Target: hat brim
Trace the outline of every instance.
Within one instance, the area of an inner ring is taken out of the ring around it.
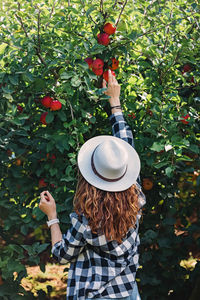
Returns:
[[[81,173],[84,178],[92,185],[102,190],[106,191],[115,192],[122,191],[128,189],[131,185],[135,184],[140,172],[140,160],[138,155],[134,148],[128,143],[120,138],[106,135],[97,136],[90,139],[83,144],[78,154],[78,166]],[[98,145],[103,142],[107,140],[113,140],[117,140],[118,144],[120,142],[125,148],[128,154],[128,159],[127,170],[124,176],[119,180],[115,182],[109,182],[98,177],[93,171],[91,164],[91,159],[93,152]]]

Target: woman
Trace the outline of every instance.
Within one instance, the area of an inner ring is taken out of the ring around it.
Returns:
[[[138,251],[139,239],[138,230],[141,207],[145,204],[145,198],[137,181],[140,169],[140,160],[134,148],[132,132],[123,117],[120,104],[120,87],[114,76],[109,72],[108,88],[105,93],[110,96],[109,101],[111,108],[111,120],[113,136],[97,136],[87,141],[81,148],[78,155],[78,165],[80,173],[77,189],[74,199],[74,212],[70,214],[72,224],[70,229],[62,235],[57,217],[55,201],[48,191],[42,192],[39,207],[47,216],[49,221],[47,223],[51,230],[52,250],[53,257],[59,262],[63,264],[70,262],[70,267],[68,275],[67,294],[67,299],[71,300],[100,299],[113,299],[136,300],[140,299],[135,278],[139,259]],[[105,80],[102,87],[106,88]]]

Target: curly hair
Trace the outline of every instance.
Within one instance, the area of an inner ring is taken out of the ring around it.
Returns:
[[[140,209],[139,205],[138,196],[139,192],[137,186],[133,185],[128,189],[124,191],[118,192],[110,192],[101,190],[95,187],[90,184],[80,174],[77,186],[77,188],[74,199],[74,210],[79,216],[83,213],[88,220],[89,225],[93,233],[100,234],[104,234],[108,240],[115,240],[120,243],[127,233],[130,228],[135,226],[137,215]]]

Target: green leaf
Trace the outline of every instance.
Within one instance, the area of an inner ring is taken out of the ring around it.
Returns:
[[[63,148],[68,151],[70,147],[69,144],[68,139],[67,138],[63,138],[62,143]]]
[[[96,75],[90,70],[86,70],[86,72],[90,79],[97,79],[97,75]]]
[[[154,142],[152,146],[149,148],[154,151],[159,152],[162,150],[164,150],[164,145],[162,143],[158,142]]]
[[[163,167],[164,166],[168,165],[169,163],[169,161],[165,160],[167,161],[164,161],[156,163],[153,164],[156,169],[159,169]]]
[[[5,51],[5,50],[8,45],[9,44],[4,43],[1,43],[0,48],[0,55],[2,55]]]
[[[50,111],[49,113],[48,111],[48,115],[47,113],[45,120],[46,118],[46,123],[51,123],[54,119],[54,113]]]
[[[159,238],[158,241],[159,246],[162,248],[171,248],[171,244],[169,239],[164,237],[163,238]]]
[[[190,150],[193,151],[193,152],[198,154],[200,151],[198,146],[194,144],[191,144],[190,146]]]
[[[148,251],[149,252],[144,252],[141,257],[143,263],[144,263],[151,260],[152,258],[152,254]]]
[[[19,81],[18,82],[18,77],[15,75],[11,75],[13,76],[9,75],[8,77],[11,84],[16,85],[18,85]]]
[[[14,92],[14,90],[11,86],[7,86],[3,87],[2,85],[2,89],[5,94],[10,94]]]
[[[61,75],[61,79],[66,80],[74,76],[76,74],[73,72],[63,72]]]
[[[71,84],[73,87],[77,87],[80,86],[81,82],[81,79],[77,76],[73,77],[71,80]]]
[[[154,231],[150,229],[148,229],[143,236],[142,239],[143,242],[151,244],[157,237],[158,236],[157,232]]]
[[[58,172],[58,170],[53,168],[50,168],[49,170],[50,174],[52,177],[56,175]]]
[[[49,248],[50,244],[46,243],[39,245],[39,247],[37,249],[37,253],[40,253],[47,249],[48,246]]]
[[[32,211],[33,215],[37,216],[36,217],[36,220],[41,221],[43,219],[45,219],[45,214],[38,208],[40,207],[36,207],[33,209],[33,213]]]
[[[165,173],[168,177],[172,177],[173,175],[174,169],[176,168],[172,167],[168,167],[165,169]]]
[[[88,65],[85,61],[79,60],[77,60],[76,63],[77,64],[81,66],[84,70],[88,70]]]
[[[65,122],[67,120],[66,115],[64,111],[58,111],[58,114],[57,112],[59,119],[60,117],[61,121]]]
[[[20,138],[19,141],[20,142],[24,144],[25,145],[32,145],[32,143],[31,139],[25,138]]]
[[[13,98],[11,94],[9,93],[4,93],[3,96],[4,97],[12,102],[13,100]]]
[[[91,6],[86,12],[86,16],[88,17],[95,9],[96,11],[96,7],[95,6]]]

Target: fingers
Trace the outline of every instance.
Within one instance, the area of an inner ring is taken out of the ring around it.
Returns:
[[[108,85],[119,85],[117,79],[116,78],[112,73],[110,69],[109,68],[108,75]]]
[[[103,79],[102,87],[105,88],[107,88],[107,84],[105,80]]]
[[[110,68],[108,71],[108,85],[111,85],[113,82],[113,78],[114,76],[112,74]]]
[[[118,83],[117,79],[113,76],[113,83],[116,85],[118,85]]]
[[[49,197],[50,196],[46,195],[48,191],[43,191],[41,194],[40,192],[41,202],[48,201],[49,203]]]
[[[55,201],[51,194],[50,195],[49,191],[47,191],[47,195],[50,201]]]

